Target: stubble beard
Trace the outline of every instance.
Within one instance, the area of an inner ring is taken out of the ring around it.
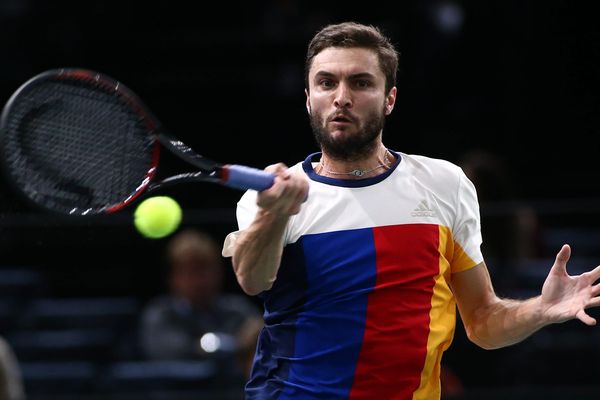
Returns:
[[[357,161],[374,151],[378,143],[376,140],[383,129],[385,124],[385,113],[382,109],[381,112],[374,112],[366,117],[362,126],[358,125],[358,131],[352,134],[343,135],[339,135],[335,138],[330,134],[325,125],[322,116],[315,113],[310,115],[310,124],[316,141],[322,151],[335,160],[344,161]]]

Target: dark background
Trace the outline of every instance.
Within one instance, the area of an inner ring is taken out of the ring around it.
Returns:
[[[110,74],[139,94],[162,122],[173,133],[202,154],[219,161],[262,167],[280,160],[291,165],[317,150],[309,128],[305,108],[303,68],[306,45],[314,33],[325,24],[350,20],[377,25],[393,40],[401,54],[396,107],[384,131],[384,142],[394,150],[443,158],[459,164],[466,153],[481,148],[506,163],[511,190],[506,200],[533,205],[549,225],[566,223],[578,229],[598,227],[600,190],[597,180],[600,118],[600,28],[592,1],[481,1],[307,2],[298,0],[230,2],[144,2],[107,0],[100,2],[21,0],[0,0],[0,103],[4,103],[23,82],[44,70],[62,67],[82,67]],[[164,283],[162,252],[166,239],[152,240],[141,238],[131,225],[131,209],[109,217],[83,220],[58,217],[29,208],[3,180],[0,189],[0,262],[8,266],[34,266],[46,272],[54,296],[133,295],[145,299],[161,291]],[[165,189],[184,206],[184,226],[199,227],[219,240],[236,227],[234,209],[241,192],[208,184]],[[475,373],[465,364],[493,362],[516,354],[500,351],[491,356],[469,348],[469,359],[463,363],[466,375]],[[477,376],[481,383],[515,378],[505,370],[496,372],[496,380]],[[507,212],[491,204],[481,204],[485,223],[486,210]],[[447,360],[461,366],[461,354],[450,352]],[[227,290],[240,291],[230,272]],[[552,256],[559,249],[554,247],[540,256]]]
[[[401,54],[397,105],[384,130],[384,142],[394,150],[443,158],[459,164],[466,153],[480,148],[505,162],[511,188],[507,198],[533,202],[585,201],[583,207],[594,209],[600,190],[596,182],[600,96],[600,33],[591,2],[547,1],[402,1],[372,5],[362,2],[333,2],[275,1],[230,3],[166,2],[105,1],[82,4],[76,1],[4,0],[0,3],[0,99],[6,100],[25,80],[49,68],[82,67],[110,74],[139,94],[168,129],[205,156],[224,162],[245,164],[261,168],[280,160],[290,165],[316,150],[305,111],[303,68],[306,45],[314,33],[327,23],[354,20],[377,25],[393,40]],[[144,252],[160,251],[160,246],[141,239],[132,231],[128,213],[100,221],[62,221],[33,210],[21,201],[5,183],[1,181],[0,230],[3,259],[10,263],[47,262],[46,250],[71,256],[78,250],[86,259],[96,246],[106,250],[103,255],[123,249],[124,257],[144,258]],[[240,192],[202,184],[167,190],[186,208],[185,224],[209,226],[219,238],[235,226],[233,210]],[[166,165],[162,173],[176,172],[176,165]],[[68,226],[64,236],[53,231]],[[95,256],[85,262],[101,262]],[[142,250],[126,251],[136,245]]]
[[[477,147],[488,149],[509,160],[521,195],[527,198],[590,196],[600,193],[594,177],[598,141],[600,33],[591,2],[547,1],[543,3],[528,1],[400,1],[382,4],[284,1],[243,2],[232,4],[225,2],[156,2],[108,1],[83,4],[76,1],[4,0],[0,8],[0,48],[2,52],[0,98],[5,99],[28,78],[46,69],[69,66],[99,70],[122,81],[140,95],[168,128],[208,157],[262,167],[279,159],[293,164],[315,148],[305,115],[302,70],[306,45],[311,36],[326,23],[353,20],[379,25],[395,42],[401,54],[398,103],[385,132],[385,142],[394,149],[457,161],[466,150]]]

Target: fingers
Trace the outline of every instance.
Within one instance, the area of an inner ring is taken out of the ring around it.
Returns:
[[[598,296],[600,293],[600,284],[597,284],[592,287],[592,296]]]
[[[273,213],[284,215],[292,215],[296,214],[300,211],[302,203],[306,200],[308,193],[308,180],[302,173],[296,173],[292,170],[288,169],[286,165],[281,163],[266,166],[265,171],[275,174],[275,180],[272,187],[258,194],[257,203],[260,207]]]
[[[600,266],[597,266],[597,267],[590,271],[586,273],[590,278],[592,283],[600,279]]]
[[[265,170],[267,172],[274,173],[272,174],[278,175],[283,173],[288,170],[288,167],[283,163],[276,163],[278,164],[273,164],[266,167]]]
[[[561,275],[567,275],[566,269],[566,265],[570,257],[571,253],[571,249],[569,245],[565,243],[557,254],[555,262],[552,268],[552,272]]]
[[[593,318],[587,314],[584,310],[580,310],[576,315],[577,318],[584,323],[589,326],[592,326],[596,324],[596,319]]]
[[[586,306],[586,308],[590,308],[600,306],[600,298],[598,297],[593,297],[593,298],[589,300]]]
[[[562,246],[556,257],[556,261],[562,263],[567,263],[570,257],[571,253],[571,249],[569,245],[567,244],[566,244]]]

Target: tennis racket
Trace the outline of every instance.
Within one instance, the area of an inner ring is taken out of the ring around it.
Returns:
[[[273,186],[274,176],[262,170],[240,165],[221,164],[199,155],[191,148],[164,131],[160,123],[136,94],[120,82],[98,72],[75,68],[47,70],[25,82],[8,100],[0,118],[0,163],[9,181],[28,199],[44,209],[70,215],[85,215],[113,213],[122,209],[144,193],[168,185],[187,182],[210,182],[242,190],[250,189],[261,191]],[[157,180],[161,148],[165,148],[194,167],[193,171],[170,176],[161,180]]]

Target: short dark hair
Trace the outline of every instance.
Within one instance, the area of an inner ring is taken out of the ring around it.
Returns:
[[[354,48],[352,47],[364,48],[373,50],[377,55],[381,69],[384,73],[386,80],[385,89],[387,94],[390,89],[396,85],[396,78],[398,67],[399,55],[391,41],[383,34],[379,28],[371,25],[366,25],[354,22],[343,22],[343,23],[327,25],[315,34],[308,46],[305,63],[305,83],[307,90],[309,89],[308,78],[309,73],[314,57],[322,51],[331,47],[335,47]]]
[[[221,261],[218,245],[212,237],[206,233],[191,228],[187,228],[177,233],[171,238],[166,247],[166,256],[168,264],[173,265],[180,259],[187,256],[192,255],[220,263]]]

